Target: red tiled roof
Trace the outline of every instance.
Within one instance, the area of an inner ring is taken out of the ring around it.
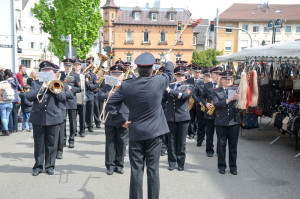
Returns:
[[[300,21],[300,4],[271,4],[269,5],[269,9],[264,8],[264,6],[260,4],[260,9],[258,5],[259,4],[250,4],[234,3],[234,4],[222,13],[219,16],[219,20],[222,21],[266,21],[280,19],[284,21],[284,20],[295,21]]]

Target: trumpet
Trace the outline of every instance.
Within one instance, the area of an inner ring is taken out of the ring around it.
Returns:
[[[208,109],[207,114],[211,116],[214,112],[215,111],[215,107],[213,103],[213,101],[211,101],[212,107]]]

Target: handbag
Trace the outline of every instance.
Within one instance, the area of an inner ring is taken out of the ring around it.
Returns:
[[[252,111],[257,115],[255,116],[262,116],[263,114],[262,108],[258,107],[255,107],[257,108]]]
[[[243,122],[242,127],[246,129],[258,128],[259,127],[258,122],[258,118],[256,114],[254,113],[246,113],[243,115],[244,119],[243,117]]]
[[[295,79],[294,81],[293,79],[293,90],[300,90],[300,80],[299,79]]]

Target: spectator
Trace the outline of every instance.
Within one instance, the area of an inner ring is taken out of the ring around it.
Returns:
[[[13,106],[12,104],[12,100],[4,100],[4,92],[7,90],[12,88],[12,85],[8,82],[10,81],[1,81],[0,84],[0,111],[2,126],[2,134],[8,136],[9,134],[8,126],[10,114]],[[12,72],[8,69],[7,68],[4,72],[5,76],[4,75],[5,79],[6,80],[12,77]]]
[[[32,123],[29,122],[30,115],[32,108],[33,103],[28,101],[26,97],[27,94],[30,90],[30,86],[26,84],[23,88],[23,92],[21,92],[19,96],[20,96],[21,100],[21,110],[23,114],[22,128],[22,132],[26,131],[24,130],[31,132],[32,130]],[[26,129],[26,124],[27,120],[28,122],[29,129]]]
[[[19,67],[19,71],[16,75],[17,79],[22,87],[24,86],[23,79],[23,75],[27,74],[26,73],[26,66],[24,65],[20,65]]]
[[[37,80],[37,75],[35,71],[32,71],[30,74],[29,78],[27,79],[27,83],[30,87],[32,82],[32,81]]]
[[[4,75],[4,68],[2,67],[0,67],[0,81],[4,81],[5,80]]]
[[[7,69],[4,71],[5,77],[10,84],[15,93],[15,97],[13,101],[12,102],[12,106],[13,104],[12,110],[10,114],[9,123],[9,129],[10,133],[19,131],[18,130],[18,91],[21,91],[22,88],[17,79],[13,77],[13,75],[10,69]]]

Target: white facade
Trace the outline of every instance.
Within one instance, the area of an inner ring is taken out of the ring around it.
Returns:
[[[34,3],[38,2],[38,0],[29,0],[24,8],[21,13],[21,28],[17,30],[17,35],[22,37],[23,41],[18,41],[19,48],[22,48],[22,53],[17,53],[18,61],[18,65],[23,64],[28,68],[27,73],[28,73],[35,68],[37,69],[41,60],[47,60],[51,61],[56,64],[60,64],[58,58],[56,57],[48,51],[49,41],[48,39],[49,35],[43,32],[41,28],[40,23],[33,15],[30,9],[34,7]],[[46,53],[45,52],[46,48]]]
[[[248,26],[248,31],[251,35],[253,40],[253,47],[257,47],[262,46],[262,42],[265,41],[265,45],[272,44],[272,29],[267,29],[268,22],[239,22],[239,28],[244,28]],[[279,30],[277,30],[275,40],[276,38],[276,42],[283,42],[294,41],[298,39],[300,39],[300,20],[299,22],[289,23],[284,23],[283,21],[283,27]],[[249,48],[250,46],[250,38],[245,32],[239,31],[238,40],[238,51],[240,51],[244,48]]]

